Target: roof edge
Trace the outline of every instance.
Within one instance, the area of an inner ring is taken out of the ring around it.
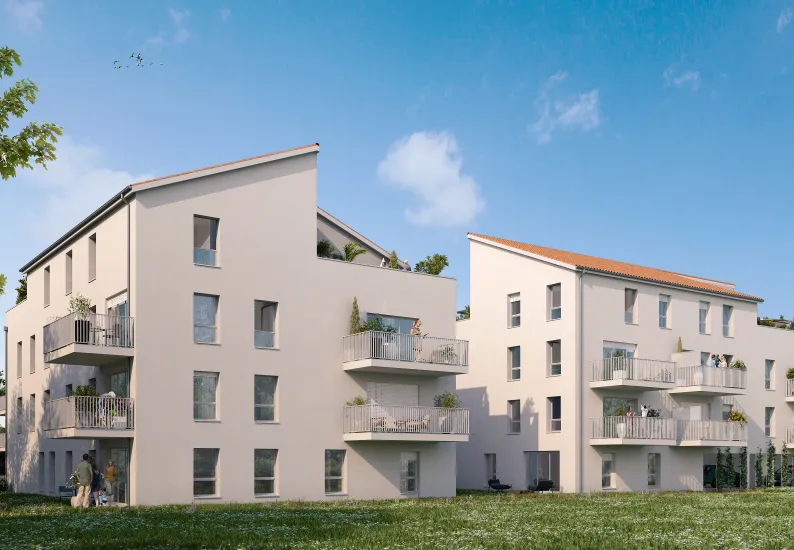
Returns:
[[[540,261],[570,270],[576,270],[578,266],[570,264],[532,253],[484,238],[476,234],[467,233],[467,238],[471,241],[490,246],[511,252]]]

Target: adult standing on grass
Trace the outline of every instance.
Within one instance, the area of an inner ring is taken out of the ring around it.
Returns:
[[[77,471],[77,475],[79,487],[78,488],[76,508],[87,508],[89,505],[90,494],[93,474],[93,469],[90,460],[90,456],[87,454],[83,454],[83,460],[78,464]]]
[[[109,460],[106,467],[104,475],[104,485],[110,503],[112,503],[117,492],[117,469],[113,461],[114,460]]]

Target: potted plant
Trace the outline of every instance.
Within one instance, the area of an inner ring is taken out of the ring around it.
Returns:
[[[75,334],[75,343],[89,344],[90,340],[91,327],[88,319],[91,311],[91,303],[90,299],[85,297],[77,293],[69,299],[69,313],[74,314]]]
[[[787,379],[790,380],[794,379],[794,367],[790,368],[789,368],[786,375]]]
[[[434,407],[444,409],[458,409],[462,406],[459,397],[453,392],[447,391],[434,397]],[[448,414],[439,418],[439,425],[442,433],[450,433],[457,428],[457,420],[456,415]]]
[[[729,368],[731,368],[745,371],[746,370],[747,370],[745,363],[740,359],[735,359],[730,363]]]
[[[732,422],[737,422],[740,424],[745,424],[747,421],[745,414],[741,411],[732,408],[728,416],[728,420]]]
[[[616,430],[618,438],[624,438],[626,434],[626,425],[625,420],[622,419],[626,417],[626,412],[625,408],[622,403],[617,410],[617,417],[623,417],[619,419],[616,424]]]

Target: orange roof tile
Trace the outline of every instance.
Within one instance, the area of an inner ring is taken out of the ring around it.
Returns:
[[[484,240],[576,267],[656,282],[673,285],[761,302],[761,298],[738,292],[732,288],[732,284],[724,282],[621,262],[514,241],[473,233],[468,236]]]

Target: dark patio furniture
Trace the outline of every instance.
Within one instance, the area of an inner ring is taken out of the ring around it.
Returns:
[[[529,491],[540,492],[554,492],[555,488],[553,480],[548,480],[540,479],[535,486],[530,485],[528,488]]]

